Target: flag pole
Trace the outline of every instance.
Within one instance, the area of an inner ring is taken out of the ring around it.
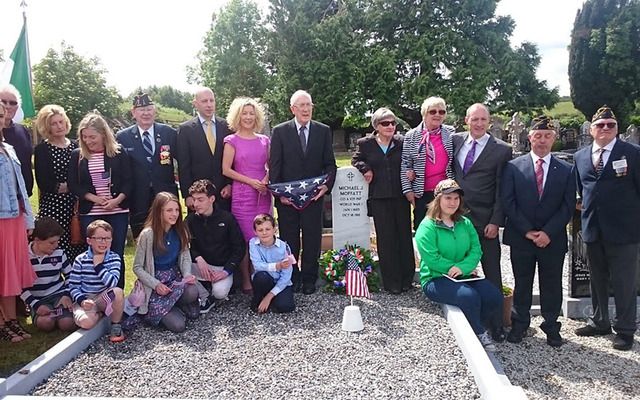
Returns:
[[[353,295],[350,296],[351,302],[351,306],[353,306]]]

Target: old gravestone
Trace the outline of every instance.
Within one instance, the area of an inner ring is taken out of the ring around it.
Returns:
[[[333,249],[339,249],[343,247],[347,244],[357,245],[367,249],[370,249],[370,222],[367,212],[368,185],[365,180],[362,174],[354,167],[342,167],[337,170],[335,182],[332,192],[333,238]]]

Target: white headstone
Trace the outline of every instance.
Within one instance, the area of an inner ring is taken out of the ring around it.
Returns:
[[[357,245],[367,249],[370,249],[370,220],[367,214],[367,207],[366,203],[368,196],[368,186],[362,174],[353,166],[338,168],[334,185],[332,191],[333,246],[334,249],[341,249],[347,244]]]

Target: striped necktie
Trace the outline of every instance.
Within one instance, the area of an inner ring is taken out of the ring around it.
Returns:
[[[144,131],[143,134],[143,142],[142,140],[143,147],[147,154],[147,161],[150,162],[152,161],[152,158],[154,154],[151,140],[149,131]]]
[[[544,173],[543,168],[544,160],[541,158],[536,161],[535,174],[536,181],[538,194],[539,198],[541,198],[543,193],[543,181]]]

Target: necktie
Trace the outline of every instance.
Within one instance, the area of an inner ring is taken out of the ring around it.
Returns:
[[[204,123],[206,128],[205,132],[207,141],[210,148],[211,153],[213,154],[215,153],[216,143],[216,138],[214,132],[213,133],[212,121],[205,120]]]
[[[603,148],[598,149],[599,153],[597,161],[594,165],[596,176],[598,178],[599,178],[601,174],[604,167],[603,153],[607,150]]]
[[[144,131],[143,134],[143,146],[147,154],[147,162],[151,162],[153,155],[154,154],[151,140],[150,135],[148,131]]]
[[[477,141],[473,140],[471,148],[468,152],[465,159],[463,167],[463,174],[467,174],[473,164],[475,156]]]
[[[538,193],[539,198],[541,198],[543,193],[543,179],[544,173],[543,168],[544,160],[540,158],[540,159],[537,160],[535,170],[535,175]]]
[[[306,153],[307,142],[305,133],[306,129],[306,127],[305,126],[301,126],[299,130],[299,137],[301,146],[303,153],[307,154]]]

